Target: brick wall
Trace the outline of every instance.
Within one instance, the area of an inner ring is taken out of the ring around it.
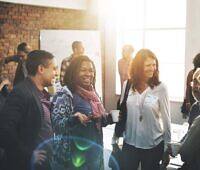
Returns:
[[[41,29],[97,29],[97,20],[96,16],[93,16],[85,11],[78,10],[64,9],[40,7],[24,5],[8,3],[0,2],[0,59],[3,53],[5,56],[12,55],[16,52],[16,48],[19,43],[24,41],[28,43],[34,49],[39,49],[39,33]],[[15,71],[17,65],[15,63],[11,63],[2,68],[1,77],[8,77],[12,82]]]

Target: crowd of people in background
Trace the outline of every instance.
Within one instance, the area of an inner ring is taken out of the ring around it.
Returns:
[[[95,88],[96,74],[95,66],[90,57],[85,55],[83,42],[75,40],[72,44],[72,49],[73,53],[62,61],[60,73],[57,67],[54,55],[47,51],[41,50],[31,50],[30,46],[24,42],[18,45],[16,55],[3,58],[0,62],[1,67],[11,62],[18,63],[13,84],[7,79],[0,80],[0,169],[5,170],[74,170],[78,169],[83,170],[104,170],[103,143],[103,135],[102,128],[110,124],[114,124],[111,114],[107,112]],[[118,65],[121,87],[121,94],[118,109],[120,109],[119,120],[116,124],[112,140],[113,150],[118,144],[118,140],[122,135],[123,139],[122,155],[119,168],[123,170],[137,170],[140,164],[142,170],[153,170],[166,169],[172,154],[171,137],[171,128],[170,103],[167,88],[159,78],[159,62],[155,54],[149,49],[140,49],[133,58],[134,48],[130,45],[124,45],[122,49],[122,58],[118,61]],[[189,130],[185,137],[180,142],[180,147],[179,152],[184,162],[182,169],[195,170],[200,170],[200,153],[199,136],[200,130],[199,123],[200,119],[199,115],[200,111],[199,107],[200,95],[200,54],[197,54],[193,60],[194,68],[188,73],[185,103],[185,108],[189,116]],[[50,95],[46,87],[52,86],[55,78],[60,75],[61,88],[53,95]]]

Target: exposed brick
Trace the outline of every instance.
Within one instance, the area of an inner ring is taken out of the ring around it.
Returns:
[[[86,11],[80,10],[63,9],[55,8],[40,7],[25,5],[8,3],[4,2],[0,2],[0,52],[2,52],[8,56],[12,55],[16,52],[16,48],[19,43],[23,41],[27,42],[33,49],[39,49],[39,34],[41,29],[97,29],[97,18],[92,16],[88,15]],[[0,72],[0,77],[8,77],[12,82],[15,72],[16,68],[16,64],[11,63],[3,68],[1,74]]]

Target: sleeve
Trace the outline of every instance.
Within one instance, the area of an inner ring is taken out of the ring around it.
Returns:
[[[15,56],[6,57],[5,60],[5,64],[8,64],[10,62],[19,62],[21,59],[22,58],[18,55],[13,55]]]
[[[192,159],[194,156],[197,150],[198,152],[200,148],[199,142],[200,144],[200,137],[199,139],[200,133],[200,116],[198,116],[194,121],[190,128],[190,129],[187,134],[184,141],[182,143],[182,147],[181,145],[180,151],[181,159],[184,161],[189,161],[187,160],[191,161],[190,160],[192,161]]]
[[[21,162],[23,164],[29,160],[30,160],[32,154],[29,147],[28,149],[20,140],[18,129],[21,123],[19,122],[23,121],[23,117],[27,110],[26,108],[28,99],[27,101],[26,97],[21,93],[24,93],[15,88],[9,95],[2,110],[1,109],[0,118],[0,146],[16,157],[16,159],[21,158],[17,161]]]
[[[161,117],[162,115],[163,129],[164,145],[164,150],[168,149],[167,148],[167,144],[171,141],[171,123],[170,106],[169,98],[168,94],[167,89],[163,84],[163,87],[161,91],[159,103],[160,107]]]
[[[73,115],[73,111],[72,98],[71,96],[64,92],[57,92],[55,96],[53,98],[52,102],[51,115],[52,125],[54,130],[56,134],[66,134],[66,130],[69,130],[78,123],[78,119]]]

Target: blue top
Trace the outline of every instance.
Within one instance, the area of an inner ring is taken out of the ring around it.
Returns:
[[[109,116],[102,116],[101,119],[100,124],[100,128],[97,128],[96,120],[92,120],[87,123],[86,126],[82,124],[78,124],[74,130],[73,131],[73,135],[77,136],[88,141],[89,139],[89,143],[75,143],[76,149],[78,149],[73,152],[76,153],[80,147],[81,145],[81,148],[87,148],[86,150],[81,153],[84,154],[85,160],[85,162],[81,168],[81,169],[86,170],[95,169],[93,170],[98,170],[102,169],[103,165],[103,139],[102,126],[106,126],[108,123],[112,123],[112,121],[110,121],[111,117]],[[75,93],[73,95],[73,100],[74,112],[80,112],[88,116],[92,114],[93,114],[91,106],[89,102],[81,97],[79,94]],[[88,145],[91,141],[92,145]]]
[[[103,144],[102,141],[103,143],[102,129],[99,131],[96,126],[96,122],[92,120],[91,120],[85,126],[81,124],[78,125],[74,131],[74,135],[80,137],[81,137],[87,140],[91,140],[91,141],[101,145]],[[74,113],[79,112],[80,112],[88,116],[92,114],[92,109],[90,103],[82,98],[78,94],[74,93],[73,95],[73,99]]]

